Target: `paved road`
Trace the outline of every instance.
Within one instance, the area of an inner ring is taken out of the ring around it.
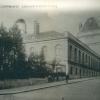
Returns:
[[[100,79],[93,79],[95,80],[91,80],[79,82],[71,84],[64,85],[55,87],[48,88],[34,91],[23,93],[11,95],[5,96],[0,96],[0,100],[100,100]]]

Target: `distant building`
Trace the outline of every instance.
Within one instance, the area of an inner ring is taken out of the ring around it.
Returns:
[[[53,70],[56,72],[65,72],[65,73],[70,75],[70,78],[76,78],[93,76],[100,75],[100,56],[91,49],[85,44],[78,39],[70,33],[69,32],[61,33],[55,31],[41,32],[40,33],[39,23],[36,21],[34,21],[34,30],[33,34],[28,34],[26,31],[26,29],[21,29],[24,30],[25,33],[24,36],[22,31],[23,41],[23,45],[25,46],[25,50],[27,57],[31,55],[32,53],[37,54],[39,55],[41,52],[42,51],[45,57],[45,59],[49,67],[52,69],[52,67],[51,65],[53,61],[56,61],[57,64],[55,69]],[[26,24],[24,20],[18,20],[16,24],[22,24],[19,26],[26,28]]]
[[[78,39],[79,39],[86,44],[97,53],[100,55],[100,30],[99,21],[97,21],[97,19],[93,17],[89,18],[88,18],[85,23],[80,25],[79,28],[80,28],[80,32],[78,34]]]

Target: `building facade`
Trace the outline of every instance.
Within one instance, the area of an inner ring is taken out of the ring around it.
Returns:
[[[55,31],[41,32],[39,30],[39,24],[36,20],[34,23],[34,30],[33,34],[31,34],[25,33],[24,36],[22,32],[23,40],[23,44],[25,48],[25,52],[27,56],[27,58],[33,53],[39,55],[41,52],[42,51],[44,55],[44,56],[49,68],[50,67],[52,70],[52,66],[51,65],[53,61],[56,61],[56,66],[54,70],[54,72],[63,72],[67,74],[65,75],[69,74],[70,78],[90,77],[100,75],[100,56],[97,54],[85,44],[79,40],[74,36],[70,33],[69,32],[61,33]],[[26,25],[26,24],[24,20],[18,20],[17,22],[18,26],[21,22],[21,26],[24,26],[25,29]],[[26,29],[23,30],[26,32]]]
[[[74,78],[89,77],[96,76],[100,74],[100,57],[91,49],[85,44],[80,41],[74,37],[73,39],[69,37],[68,48],[69,55],[68,59],[69,71],[70,77]]]

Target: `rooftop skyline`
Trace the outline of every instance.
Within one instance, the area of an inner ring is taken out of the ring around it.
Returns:
[[[4,22],[3,23],[5,26],[10,27],[15,23],[17,19],[24,19],[26,22],[27,32],[29,33],[33,33],[33,21],[36,20],[40,23],[40,32],[54,30],[58,32],[63,32],[68,31],[75,35],[79,32],[79,25],[80,23],[84,23],[89,17],[93,17],[97,18],[98,22],[100,19],[100,12],[98,7],[99,3],[98,3],[99,1],[97,0],[90,2],[90,0],[85,1],[86,6],[84,6],[84,3],[81,7],[78,5],[82,3],[80,2],[70,2],[64,7],[67,9],[60,8],[63,10],[60,10],[59,3],[58,4],[58,8],[56,9],[46,9],[41,11],[41,8],[39,8],[38,12],[37,10],[31,7],[27,9],[28,8],[12,8],[2,7],[1,5],[6,5],[6,4],[10,5],[15,4],[20,4],[18,5],[25,4],[26,6],[29,5],[33,5],[30,3],[26,3],[27,0],[21,0],[21,2],[18,1],[20,0],[16,0],[12,2],[7,2],[13,0],[8,0],[4,2],[0,1],[0,19],[0,23]],[[91,7],[89,4],[89,3],[91,3]],[[31,3],[33,1],[31,0],[30,0]],[[76,4],[75,6],[72,4]],[[70,4],[70,6],[67,5]],[[76,0],[79,1],[81,0]],[[36,0],[33,0],[34,1]]]

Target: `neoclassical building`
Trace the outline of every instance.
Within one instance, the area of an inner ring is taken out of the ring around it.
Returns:
[[[38,55],[43,51],[43,53],[45,57],[46,62],[48,63],[48,67],[52,68],[51,64],[54,60],[58,63],[57,64],[54,70],[56,72],[63,72],[67,74],[69,74],[70,78],[74,78],[87,77],[93,76],[100,75],[100,56],[94,51],[84,43],[78,39],[70,33],[69,32],[61,33],[54,31],[40,32],[39,29],[39,23],[36,21],[34,21],[34,30],[33,34],[29,34],[27,33],[25,20],[21,19],[20,19],[16,21],[16,24],[19,25],[19,28],[23,28],[22,30],[23,44],[25,48],[25,52],[28,58],[32,52],[33,52]]]

